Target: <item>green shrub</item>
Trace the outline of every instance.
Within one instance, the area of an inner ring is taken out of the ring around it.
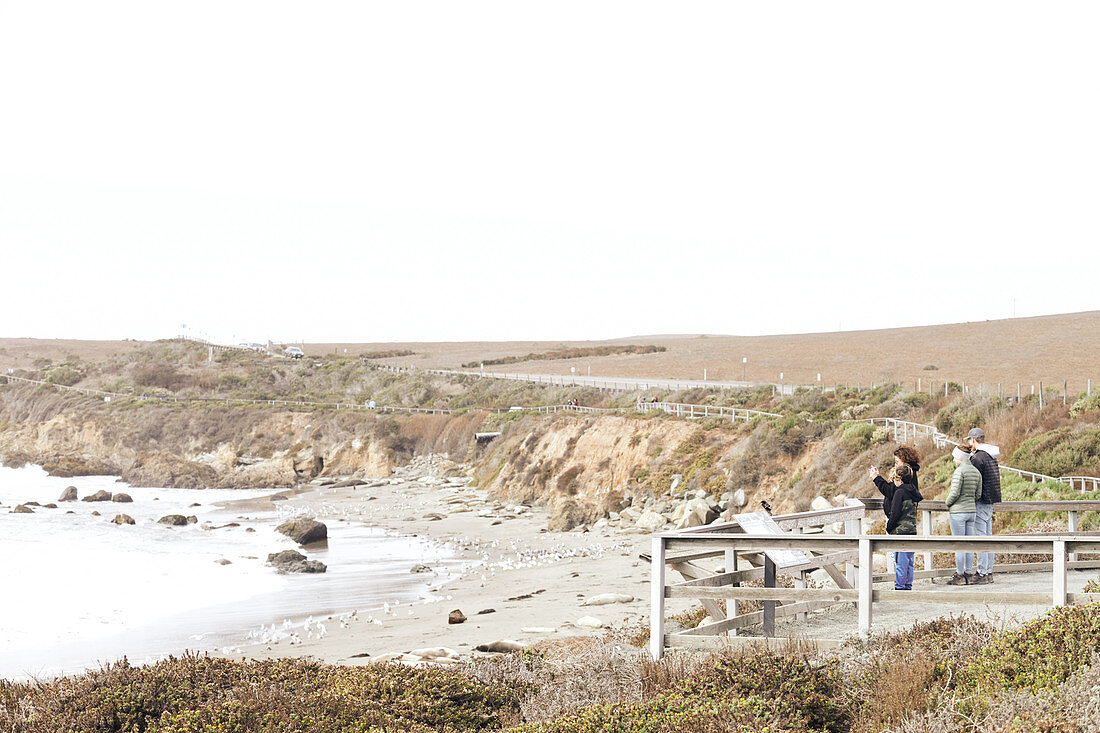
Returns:
[[[1053,476],[1067,475],[1084,470],[1096,470],[1100,465],[1100,427],[1085,426],[1076,428],[1070,427],[1060,428],[1024,441],[1012,456],[1011,465],[1027,470]]]
[[[850,453],[856,454],[868,449],[871,445],[875,432],[875,426],[868,422],[855,422],[844,425],[841,429],[840,441]]]
[[[1090,395],[1083,393],[1075,400],[1070,409],[1070,413],[1071,417],[1078,417],[1087,412],[1100,410],[1100,388]]]
[[[914,408],[921,408],[928,404],[932,399],[931,395],[923,392],[915,392],[902,397],[902,402]]]
[[[958,673],[956,688],[962,692],[987,694],[1006,690],[1027,690],[1034,692],[1054,689],[1089,664],[1094,650],[1100,648],[1100,603],[1055,609],[1015,630],[1002,633],[967,666]]]
[[[54,384],[65,386],[72,386],[81,380],[82,376],[78,369],[68,366],[60,366],[48,370],[44,377],[44,381]]]

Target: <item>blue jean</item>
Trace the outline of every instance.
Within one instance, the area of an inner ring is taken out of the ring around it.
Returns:
[[[914,552],[895,552],[895,590],[912,590],[914,567]]]
[[[971,536],[978,535],[977,514],[972,513],[949,513],[949,521],[952,535],[959,536]],[[973,573],[975,562],[975,553],[955,552],[956,573],[961,575]]]
[[[975,533],[982,536],[992,536],[993,512],[993,504],[976,503],[976,510],[977,517],[976,524],[977,529]],[[994,553],[977,553],[976,558],[977,572],[983,575],[988,575],[992,573],[994,561]]]

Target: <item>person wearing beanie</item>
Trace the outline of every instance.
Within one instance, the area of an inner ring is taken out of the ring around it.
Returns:
[[[978,534],[977,526],[976,503],[982,493],[982,475],[971,463],[972,448],[964,443],[954,449],[952,455],[957,466],[952,477],[950,490],[944,501],[949,510],[949,519],[952,535],[961,536],[973,536]],[[948,585],[967,585],[974,581],[974,553],[966,552],[955,552],[956,574],[948,581]]]
[[[1001,488],[998,459],[999,447],[985,443],[986,437],[983,428],[975,427],[969,431],[966,442],[972,450],[970,462],[980,472],[982,479],[981,495],[976,504],[976,514],[977,534],[984,536],[992,536],[994,504],[1001,501]],[[992,583],[994,553],[977,553],[976,562],[976,576],[970,581],[974,584],[985,584]]]

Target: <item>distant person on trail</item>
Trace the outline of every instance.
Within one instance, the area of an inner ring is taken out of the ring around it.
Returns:
[[[982,478],[981,495],[976,504],[977,525],[977,534],[984,536],[992,536],[993,516],[993,505],[1001,501],[1001,489],[998,458],[999,447],[985,443],[986,438],[983,428],[975,427],[969,431],[966,442],[972,448],[971,463],[980,473]],[[977,553],[975,578],[971,580],[971,584],[988,584],[993,582],[992,576],[994,560],[994,553]]]
[[[886,533],[893,535],[915,535],[917,505],[923,498],[913,482],[915,478],[914,473],[908,465],[900,465],[892,470],[889,481],[883,478],[876,468],[872,466],[868,470],[869,475],[884,498],[884,509],[887,515]],[[914,552],[895,552],[895,590],[912,590],[914,563]]]
[[[952,535],[961,536],[974,536],[979,534],[977,525],[976,504],[982,492],[982,475],[971,463],[972,448],[967,443],[954,448],[952,455],[957,466],[951,480],[951,488],[944,502],[949,507],[949,519]],[[948,585],[966,585],[974,582],[974,553],[964,552],[955,552],[956,574],[948,581]]]

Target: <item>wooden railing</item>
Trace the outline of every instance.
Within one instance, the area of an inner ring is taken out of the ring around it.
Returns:
[[[636,406],[636,411],[645,412],[659,410],[681,417],[694,418],[721,417],[728,417],[732,421],[740,420],[749,421],[757,417],[779,418],[779,414],[737,407],[661,402],[651,402],[639,401]]]
[[[738,524],[712,525],[654,535],[651,555],[651,654],[660,659],[666,647],[698,647],[724,643],[723,637],[751,625],[762,624],[765,636],[774,634],[775,619],[841,603],[857,603],[858,632],[864,636],[871,631],[873,603],[896,600],[973,603],[1017,603],[1062,605],[1100,600],[1100,594],[1068,593],[1066,585],[1066,570],[1100,567],[1100,560],[1077,560],[1078,553],[1100,553],[1100,535],[1076,532],[1079,512],[1100,510],[1100,501],[1005,502],[995,505],[995,511],[1028,511],[1067,512],[1070,529],[1065,535],[999,535],[991,537],[931,536],[931,512],[947,510],[943,502],[921,502],[923,535],[893,536],[859,534],[865,509],[881,508],[881,499],[860,499],[861,505],[772,517],[784,534],[752,535],[741,533]],[[915,579],[950,575],[955,569],[933,569],[931,559],[934,552],[981,552],[1052,555],[1052,562],[1000,563],[997,572],[1047,571],[1052,573],[1052,593],[967,591],[952,587],[914,591],[874,590],[873,583],[894,578],[890,575],[874,575],[872,559],[875,552],[911,551],[925,554],[925,569],[914,573]],[[664,633],[666,598],[698,599],[711,617],[711,622],[673,634]],[[806,562],[778,569],[766,553],[780,549],[804,552]],[[805,579],[807,571],[825,569],[835,588],[808,588]],[[845,534],[802,534],[802,530],[843,522]],[[762,601],[764,610],[740,615],[738,601]],[[698,564],[698,560],[723,557],[723,566],[715,571]],[[777,587],[777,575],[794,576],[794,588]],[[743,582],[763,578],[765,587],[740,587]],[[683,582],[669,582],[668,569],[683,575]]]

